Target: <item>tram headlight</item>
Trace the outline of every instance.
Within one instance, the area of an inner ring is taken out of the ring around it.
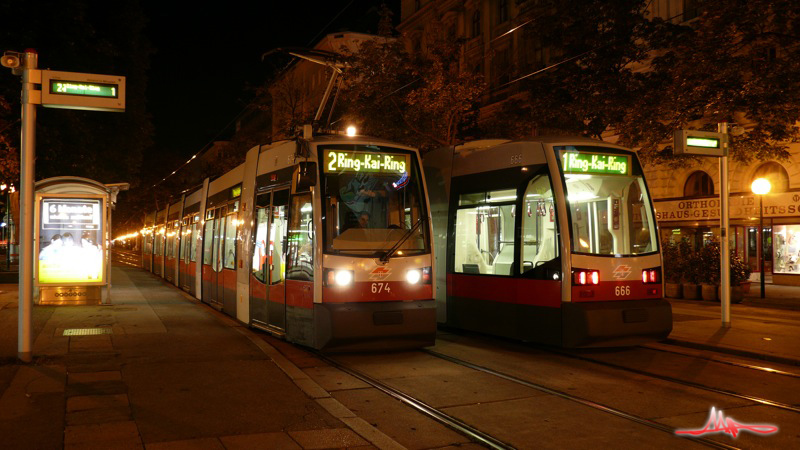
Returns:
[[[337,270],[335,273],[335,284],[338,286],[347,286],[351,284],[353,280],[353,275],[352,271],[344,270]]]
[[[354,277],[354,272],[351,270],[347,270],[325,269],[324,274],[323,280],[323,284],[327,287],[344,287],[352,284]]]
[[[422,278],[421,270],[417,269],[411,269],[413,270],[408,270],[406,273],[406,280],[411,284],[418,284]]]

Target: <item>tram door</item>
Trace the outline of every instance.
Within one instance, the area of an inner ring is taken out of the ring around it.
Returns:
[[[251,320],[256,325],[266,327],[276,331],[284,332],[286,324],[285,276],[285,244],[287,232],[287,209],[289,194],[289,189],[281,189],[259,194],[256,200],[256,220],[255,243],[252,257],[250,299]]]

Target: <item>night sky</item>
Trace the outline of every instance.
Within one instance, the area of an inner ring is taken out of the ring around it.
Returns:
[[[195,3],[188,7],[166,1],[142,0],[145,13],[149,21],[148,36],[157,52],[151,61],[148,94],[148,109],[153,116],[157,154],[169,153],[181,158],[188,157],[202,149],[210,141],[231,136],[224,130],[252,98],[246,87],[259,84],[277,69],[284,67],[288,59],[279,56],[262,61],[260,56],[268,51],[281,46],[310,47],[326,34],[344,30],[376,32],[378,0],[335,0],[323,2],[214,2],[211,8]],[[390,2],[389,6],[399,10],[399,1]],[[400,17],[397,10],[394,21]]]

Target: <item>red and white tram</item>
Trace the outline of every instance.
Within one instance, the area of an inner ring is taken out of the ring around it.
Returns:
[[[634,152],[615,145],[583,138],[537,138],[523,141],[485,140],[436,150],[425,155],[424,162],[434,225],[436,260],[438,321],[451,327],[567,347],[626,345],[665,338],[672,329],[671,305],[662,296],[662,273],[656,219],[641,167]]]
[[[164,208],[146,216],[143,251],[144,267],[242,322],[286,338],[292,342],[319,349],[338,351],[407,348],[433,345],[436,329],[430,221],[425,182],[417,150],[375,138],[332,135],[286,141],[255,147],[248,152],[244,163],[218,178],[187,191]]]

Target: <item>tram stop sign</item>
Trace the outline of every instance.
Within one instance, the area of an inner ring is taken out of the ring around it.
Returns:
[[[716,132],[711,132],[692,130],[676,130],[674,134],[673,151],[675,155],[685,154],[690,155],[723,157],[728,155],[728,149],[727,134]]]
[[[96,111],[125,112],[125,77],[121,76],[42,70],[42,79],[41,102],[42,106],[53,108],[89,110]]]

